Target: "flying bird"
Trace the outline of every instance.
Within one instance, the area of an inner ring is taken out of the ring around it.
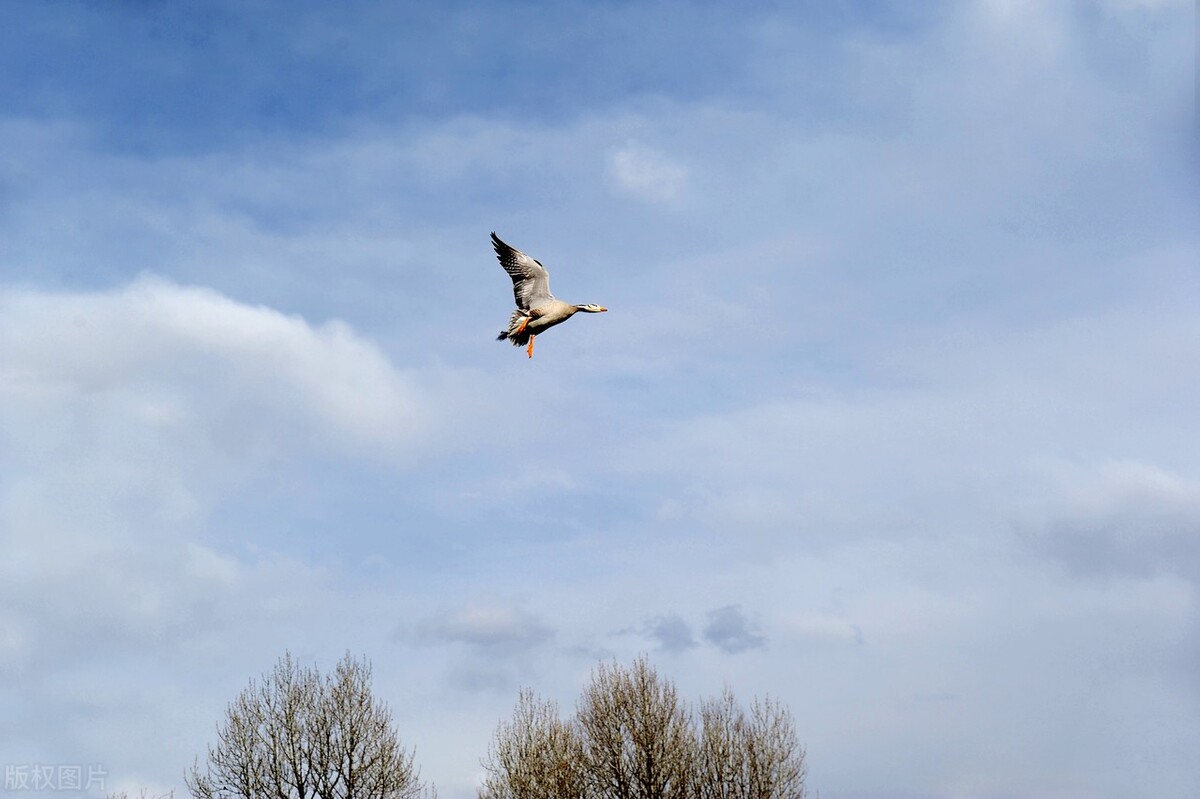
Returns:
[[[496,340],[510,340],[514,346],[527,346],[527,356],[532,359],[535,336],[565,321],[579,311],[594,313],[605,312],[607,308],[593,304],[571,304],[558,300],[550,293],[548,272],[541,263],[502,241],[493,231],[491,237],[500,264],[512,279],[517,309],[513,313],[507,328],[500,333]]]

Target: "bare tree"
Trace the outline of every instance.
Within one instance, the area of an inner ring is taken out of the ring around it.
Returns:
[[[578,706],[578,720],[582,734],[587,778],[595,796],[607,799],[671,799],[686,797],[690,794],[695,740],[688,711],[678,696],[673,682],[661,679],[643,656],[627,669],[617,664],[602,664],[596,668]]]
[[[695,717],[678,697],[673,682],[662,679],[643,657],[628,668],[615,664],[599,664],[581,695],[575,719],[563,722],[554,703],[541,701],[527,688],[521,692],[512,721],[499,725],[484,765],[487,775],[479,794],[480,799],[738,799],[805,799],[805,750],[799,745],[792,716],[781,704],[770,699],[755,700],[747,713],[727,688],[718,699],[702,702]]]
[[[557,703],[539,700],[530,689],[522,689],[512,721],[498,727],[483,765],[487,775],[479,792],[480,799],[584,799],[588,796],[583,767],[583,746],[576,727],[560,718]]]
[[[323,677],[314,669],[302,668],[288,652],[260,683],[253,682],[228,706],[225,725],[218,729],[218,745],[209,747],[205,770],[196,763],[185,780],[194,799],[413,799],[422,795],[425,789],[414,766],[414,754],[401,748],[387,707],[373,699],[370,692],[371,669],[367,661],[356,661],[347,654],[337,665],[333,674]]]
[[[769,699],[757,700],[752,704],[749,716],[736,701],[731,690],[726,688],[719,699],[707,701],[701,705],[696,790],[697,799],[804,799],[806,769],[804,749],[799,745],[791,714],[777,702]]]

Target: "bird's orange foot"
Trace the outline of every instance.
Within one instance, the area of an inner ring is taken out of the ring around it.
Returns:
[[[532,358],[534,346],[534,340],[535,336],[530,335],[527,351],[528,358]]]
[[[514,335],[518,335],[522,333],[525,329],[530,321],[531,317],[524,317],[521,321],[514,333]]]

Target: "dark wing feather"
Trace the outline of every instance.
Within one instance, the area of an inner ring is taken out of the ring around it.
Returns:
[[[491,237],[500,264],[512,279],[514,295],[517,306],[520,310],[528,311],[554,299],[549,289],[549,278],[547,270],[537,261],[502,241],[493,231]]]

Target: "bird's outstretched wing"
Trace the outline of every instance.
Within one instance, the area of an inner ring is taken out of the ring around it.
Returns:
[[[554,299],[549,289],[549,275],[541,263],[505,243],[492,231],[491,237],[500,264],[512,279],[514,295],[517,306],[520,310],[528,311]]]

